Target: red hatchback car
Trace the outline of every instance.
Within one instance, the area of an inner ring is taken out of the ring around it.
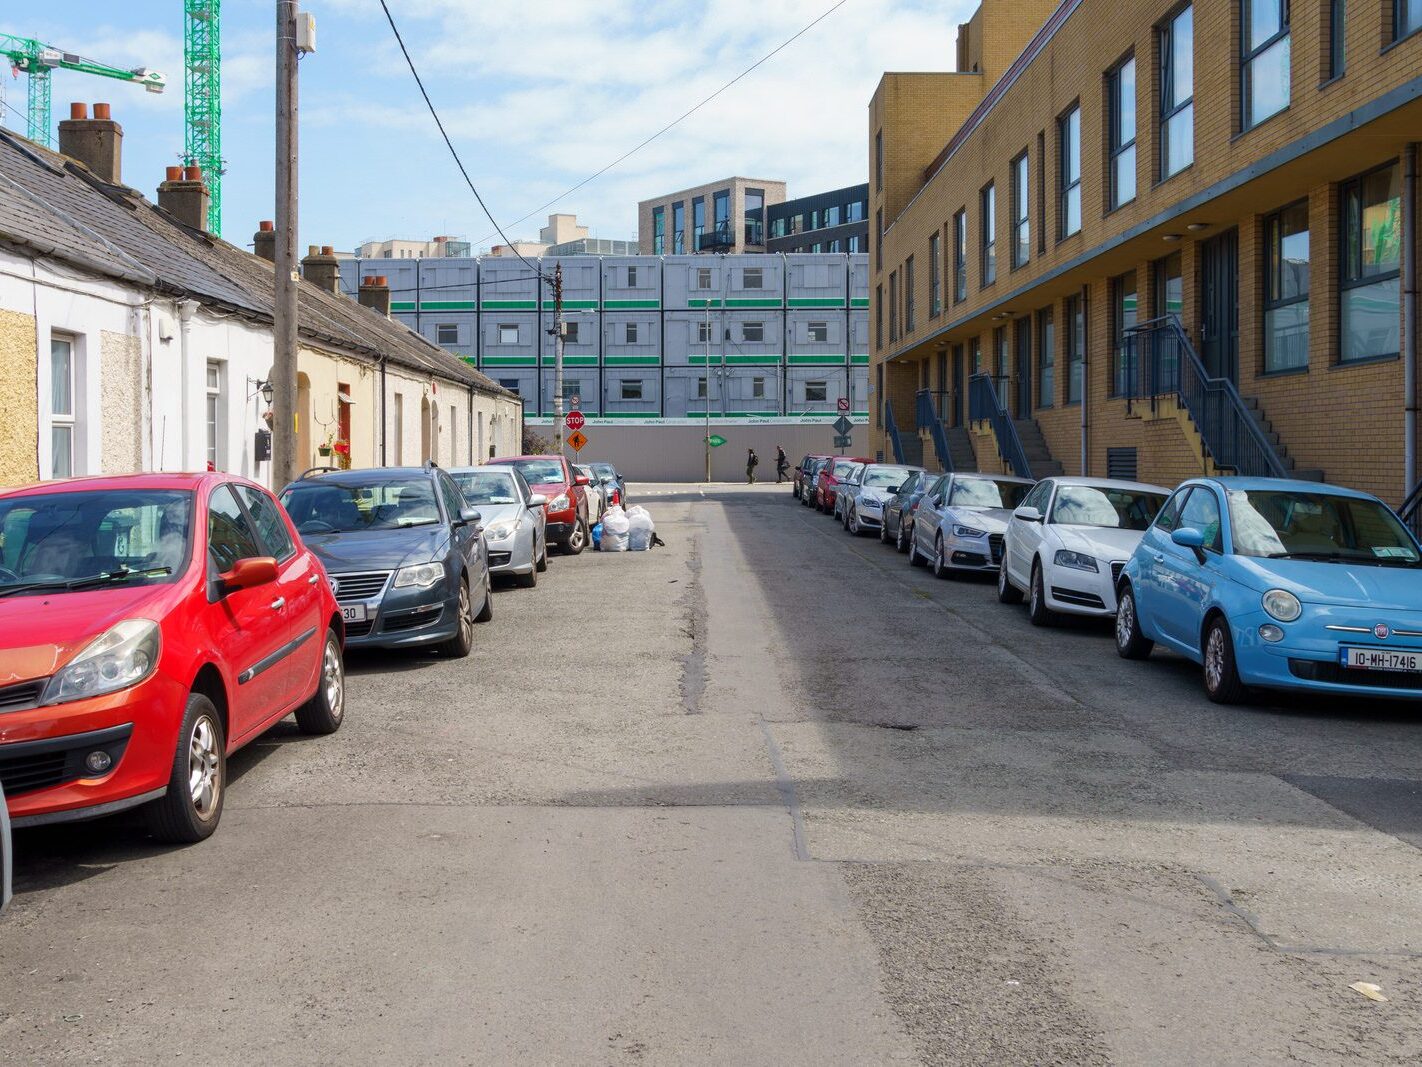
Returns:
[[[564,457],[557,455],[537,455],[489,459],[488,465],[508,465],[518,470],[534,493],[546,496],[546,539],[570,555],[579,554],[590,540],[587,499],[588,477],[575,473]]]
[[[225,793],[227,756],[293,711],[304,733],[332,733],[342,723],[344,700],[342,617],[321,565],[303,545],[274,496],[255,483],[223,474],[147,474],[71,480],[0,493],[0,778],[15,827],[89,818],[145,804],[156,837],[187,843],[208,837],[218,825]]]
[[[814,501],[817,511],[833,514],[835,509],[835,500],[839,478],[843,477],[854,464],[874,462],[866,457],[842,457],[837,457],[820,472],[817,478]]]

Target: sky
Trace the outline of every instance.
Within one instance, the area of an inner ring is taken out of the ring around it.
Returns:
[[[867,180],[866,107],[882,71],[951,70],[957,25],[971,15],[973,0],[852,0],[683,123],[608,173],[550,207],[543,207],[705,97],[831,7],[834,0],[388,0],[406,44],[466,166],[494,216],[511,239],[534,239],[551,211],[576,213],[595,237],[635,239],[637,201],[734,174],[787,181],[792,198]],[[327,244],[347,250],[368,239],[453,235],[485,247],[500,240],[448,155],[375,0],[313,0],[302,7],[317,16],[318,51],[300,61],[300,244]],[[55,120],[67,115],[69,101],[109,101],[124,130],[123,180],[153,197],[165,166],[179,163],[183,148],[182,0],[56,0],[3,7],[0,32],[30,37],[117,67],[147,66],[169,75],[166,94],[148,95],[140,87],[60,70],[52,76]],[[243,246],[273,210],[274,90],[274,0],[224,0],[223,9],[224,238]],[[0,124],[22,128],[26,78],[0,70],[5,92]]]

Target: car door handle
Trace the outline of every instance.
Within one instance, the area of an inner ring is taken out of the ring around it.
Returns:
[[[320,580],[319,575],[313,575],[308,578],[308,584],[314,586],[318,584]]]
[[[1160,564],[1164,564],[1164,554],[1154,554],[1154,562]]]
[[[284,597],[279,597],[270,603],[271,610],[277,611],[282,610],[286,605],[286,601]]]

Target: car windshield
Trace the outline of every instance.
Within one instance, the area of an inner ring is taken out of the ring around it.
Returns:
[[[281,500],[301,534],[362,532],[430,525],[441,521],[432,481],[426,476],[358,482],[324,482],[317,480],[288,487]]]
[[[556,459],[513,460],[509,465],[518,470],[529,484],[554,484],[567,482],[562,464]]]
[[[497,505],[518,503],[520,498],[513,473],[471,472],[462,473],[452,472],[451,476],[459,487],[467,502],[472,505]]]
[[[948,506],[994,508],[1016,508],[1032,488],[1032,484],[981,478],[955,478],[948,502]]]
[[[874,467],[867,470],[863,483],[867,487],[890,488],[899,488],[914,472],[907,468],[895,467]]]
[[[1103,527],[1140,531],[1147,529],[1166,499],[1165,494],[1133,489],[1110,487],[1067,485],[1058,490],[1049,521],[1056,524]]]
[[[1234,552],[1238,555],[1275,558],[1301,558],[1335,562],[1352,562],[1385,565],[1417,566],[1422,560],[1414,541],[1393,513],[1377,501],[1334,494],[1271,490],[1235,490],[1228,493]]]
[[[171,581],[184,570],[189,559],[192,527],[193,493],[182,490],[111,489],[27,495],[0,500],[0,593],[22,594],[30,586],[48,591],[81,582],[85,588],[113,584],[134,585]]]
[[[830,472],[832,476],[837,479],[845,477],[856,465],[854,461],[844,460],[838,460],[834,462]]]

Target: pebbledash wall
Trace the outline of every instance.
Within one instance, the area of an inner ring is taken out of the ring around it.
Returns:
[[[869,106],[872,228],[878,232],[871,273],[872,375],[883,384],[872,425],[875,448],[888,448],[886,415],[929,456],[932,446],[924,410],[972,445],[981,469],[1003,469],[1003,459],[987,424],[970,425],[966,384],[975,370],[992,374],[1024,438],[1038,431],[1050,465],[1101,476],[1119,465],[1165,485],[1210,467],[1210,454],[1190,417],[1168,400],[1128,402],[1118,379],[1125,327],[1176,314],[1210,374],[1232,380],[1294,473],[1364,488],[1395,504],[1405,496],[1405,372],[1418,353],[1406,346],[1407,265],[1417,257],[1415,152],[1422,133],[1422,32],[1407,22],[1416,5],[1153,0],[1125,5],[1101,0],[986,0],[961,32],[957,72],[885,75]],[[1165,134],[1172,131],[1190,159],[1178,167],[1168,162]]]

